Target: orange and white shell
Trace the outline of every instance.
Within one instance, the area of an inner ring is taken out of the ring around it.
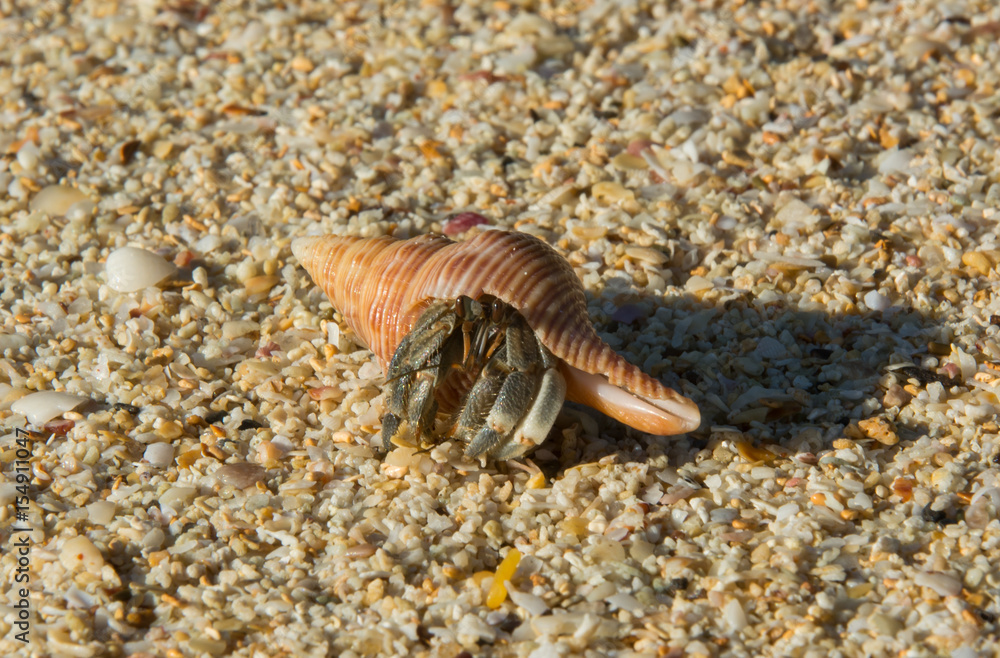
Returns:
[[[384,237],[370,239],[338,236],[307,237],[294,240],[293,253],[364,343],[377,355],[384,372],[396,349],[431,300],[492,295],[519,310],[544,345],[560,360],[560,370],[567,382],[567,399],[587,405],[642,431],[665,436],[696,430],[701,421],[698,406],[626,361],[597,335],[588,316],[582,284],[564,258],[544,241],[524,233],[489,230],[458,244],[441,236],[426,235],[406,240]]]

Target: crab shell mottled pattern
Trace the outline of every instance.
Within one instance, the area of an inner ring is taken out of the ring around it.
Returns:
[[[461,243],[439,236],[422,236],[406,240],[384,237],[370,239],[336,236],[298,238],[291,246],[294,254],[363,342],[377,355],[384,372],[396,349],[431,300],[490,294],[518,309],[546,348],[560,360],[560,369],[567,382],[567,398],[587,405],[642,431],[665,436],[696,430],[701,418],[696,405],[625,360],[597,335],[588,316],[583,286],[567,261],[545,242],[525,233],[489,230]]]

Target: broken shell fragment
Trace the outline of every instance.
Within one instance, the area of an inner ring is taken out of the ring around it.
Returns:
[[[29,206],[31,210],[37,210],[54,216],[65,215],[74,204],[88,200],[87,196],[81,190],[65,185],[50,185],[41,189],[30,202]]]
[[[69,393],[54,391],[40,391],[25,396],[15,401],[10,408],[13,413],[24,415],[31,425],[39,427],[68,411],[73,410],[87,400],[87,398]]]

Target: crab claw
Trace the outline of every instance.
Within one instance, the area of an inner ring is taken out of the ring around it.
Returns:
[[[567,385],[566,399],[586,405],[643,432],[659,435],[676,435],[696,430],[701,423],[700,411],[692,401],[667,388],[668,395],[657,399],[641,396],[630,392],[623,388],[614,386],[603,375],[587,373],[564,362],[560,362],[560,368]]]

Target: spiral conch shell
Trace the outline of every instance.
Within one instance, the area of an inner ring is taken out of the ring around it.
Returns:
[[[560,359],[560,371],[567,382],[567,398],[591,407],[644,432],[661,435],[681,434],[698,428],[701,416],[695,404],[627,362],[597,335],[589,319],[583,287],[569,264],[551,246],[529,234],[490,230],[459,244],[441,236],[423,236],[406,240],[384,237],[370,239],[336,236],[304,237],[292,244],[294,254],[360,338],[377,355],[384,372],[398,345],[432,299],[455,299],[463,295],[477,299],[483,293],[495,296],[518,310],[551,353]]]

